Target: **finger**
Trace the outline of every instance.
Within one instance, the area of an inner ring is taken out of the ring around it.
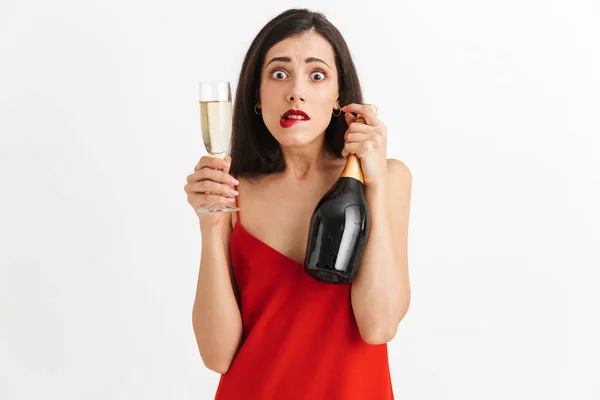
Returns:
[[[361,123],[353,122],[355,123],[353,123],[349,125],[347,130],[348,132],[368,134],[372,134],[376,133],[379,128],[378,127],[374,127]]]
[[[200,161],[194,168],[194,172],[196,172],[203,168],[208,168],[225,170],[223,169],[228,168],[230,167],[226,164],[223,163],[226,162],[224,163],[228,162],[215,157],[203,157]]]
[[[197,209],[202,208],[215,204],[229,204],[235,202],[235,198],[231,197],[227,197],[218,195],[207,194],[203,195],[202,199],[203,203],[197,204],[197,198],[191,197],[197,195],[188,195],[188,202],[191,204],[196,204],[193,206]]]
[[[340,108],[344,112],[353,112],[364,116],[366,124],[372,126],[376,126],[379,124],[379,120],[370,108],[366,105],[354,103],[352,103]]]
[[[195,173],[195,181],[211,180],[218,183],[232,185],[234,186],[239,184],[239,181],[224,171],[216,170],[209,168],[204,168],[199,171]]]
[[[231,167],[231,157],[229,156],[225,156],[222,161],[219,168],[220,169],[224,172],[228,173]]]
[[[223,160],[226,164],[226,166],[222,168],[223,172],[228,173],[229,173],[231,166],[231,158],[230,156],[226,156]]]
[[[239,193],[229,186],[212,181],[208,180],[205,180],[188,185],[188,193],[195,193],[216,194],[228,197],[236,197]]]
[[[363,133],[347,131],[345,135],[344,139],[346,143],[359,142],[361,142],[367,140],[371,138],[371,135]]]
[[[216,169],[221,169],[226,168],[229,166],[227,161],[221,159],[217,157],[209,156],[205,156],[200,159],[199,165],[200,169],[206,167]]]
[[[356,155],[357,153],[360,149],[361,143],[360,142],[356,143],[346,143],[342,151],[342,156],[345,158],[352,154]]]
[[[345,113],[345,119],[347,126],[349,126],[356,121],[356,117],[353,114],[349,113]]]
[[[209,168],[203,168],[187,177],[187,183],[193,183],[205,180],[211,180],[219,183],[233,185],[238,185],[239,181],[227,173],[227,172]]]
[[[375,149],[375,143],[371,139],[366,141],[350,143],[345,145],[342,151],[342,157],[346,157],[350,154],[355,154],[358,158],[362,158]]]

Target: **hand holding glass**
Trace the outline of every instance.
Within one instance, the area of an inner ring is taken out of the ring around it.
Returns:
[[[229,149],[232,131],[232,107],[230,83],[226,81],[200,82],[199,89],[200,124],[204,145],[210,156],[222,159],[227,155]],[[238,207],[233,207],[221,204],[215,204],[210,207],[196,210],[197,213],[216,212],[227,212],[240,210]]]

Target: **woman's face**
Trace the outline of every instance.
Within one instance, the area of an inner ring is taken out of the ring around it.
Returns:
[[[337,101],[339,93],[334,51],[330,43],[317,33],[310,31],[297,36],[290,37],[276,44],[267,52],[261,74],[260,101],[259,105],[265,125],[278,142],[283,146],[296,146],[310,143],[324,133],[331,120],[333,110],[339,108]],[[289,119],[283,115],[289,110],[302,110],[308,117],[296,116]]]

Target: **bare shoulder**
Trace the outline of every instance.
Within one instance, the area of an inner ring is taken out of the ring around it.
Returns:
[[[408,166],[403,162],[397,159],[389,158],[387,161],[388,176],[389,182],[392,188],[396,185],[400,185],[405,188],[407,187],[410,188],[412,181],[412,174]]]
[[[405,163],[399,160],[392,159],[387,160],[390,199],[393,205],[391,218],[392,218],[396,240],[399,249],[403,249],[402,253],[406,258],[406,253],[411,204],[411,198],[412,176],[411,171]]]
[[[398,232],[405,232],[407,228],[410,210],[412,183],[412,173],[406,164],[400,160],[392,159],[388,159],[387,162],[390,200],[394,206],[393,217],[394,223]]]

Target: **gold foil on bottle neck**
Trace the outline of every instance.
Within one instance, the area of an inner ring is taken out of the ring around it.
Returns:
[[[360,162],[357,156],[352,154],[348,156],[346,165],[340,177],[350,177],[354,178],[358,180],[364,184],[364,176]],[[365,118],[362,114],[358,114],[356,118],[355,122],[360,123],[366,124]],[[370,104],[366,104],[376,116],[378,110],[376,106]]]
[[[364,184],[364,177],[360,163],[359,158],[352,154],[348,156],[346,165],[340,177],[349,177],[354,178],[358,180]]]

